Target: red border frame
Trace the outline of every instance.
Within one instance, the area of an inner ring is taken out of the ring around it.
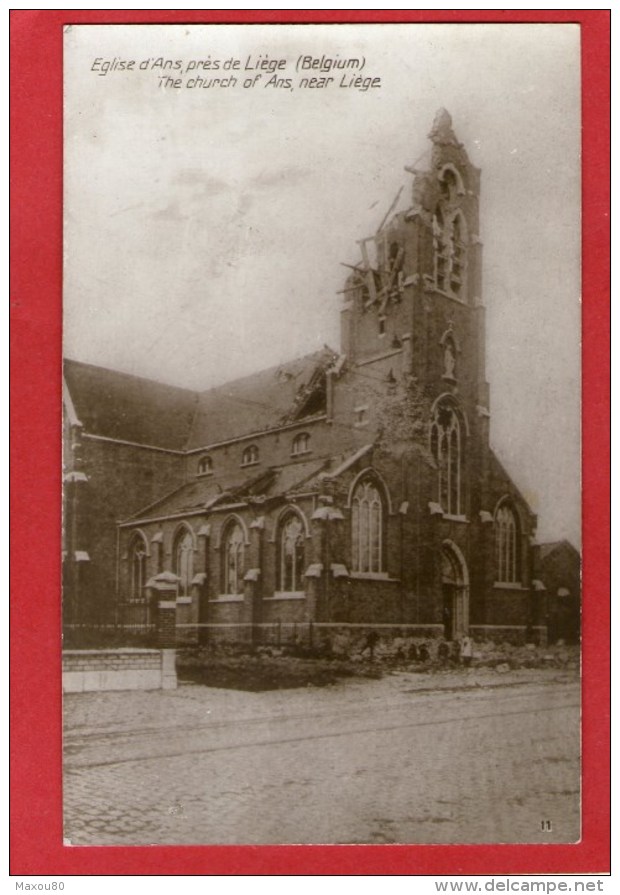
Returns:
[[[11,423],[13,563],[11,595],[12,738],[11,871],[14,875],[273,874],[408,874],[606,873],[609,869],[609,679],[609,320],[610,10],[283,11],[82,10],[12,11],[11,16]],[[583,108],[583,573],[584,577],[583,796],[583,840],[577,845],[488,846],[330,846],[66,848],[62,846],[61,802],[60,556],[60,468],[62,200],[62,25],[86,23],[343,22],[573,22],[581,25]],[[36,543],[38,575],[25,575]]]

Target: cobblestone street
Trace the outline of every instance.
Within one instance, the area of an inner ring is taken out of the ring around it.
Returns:
[[[575,842],[579,837],[579,682],[574,674],[553,670],[529,670],[502,675],[483,670],[437,675],[397,673],[380,680],[351,680],[329,688],[249,693],[185,685],[174,691],[75,694],[65,697],[65,837],[72,845],[167,844]]]

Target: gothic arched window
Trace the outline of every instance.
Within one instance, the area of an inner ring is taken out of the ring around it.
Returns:
[[[437,464],[438,470],[438,487],[437,500],[444,512],[449,515],[457,516],[462,514],[462,437],[460,420],[456,411],[450,404],[440,403],[435,409],[431,423],[431,452]]]
[[[141,534],[136,534],[131,543],[129,552],[130,564],[130,599],[134,601],[143,600],[145,595],[143,589],[146,582],[146,562],[147,552],[145,542]]]
[[[440,176],[440,185],[442,196],[449,201],[454,201],[457,195],[458,186],[456,174],[451,168],[445,168]]]
[[[435,211],[432,224],[434,260],[434,280],[436,288],[454,297],[460,298],[464,291],[467,262],[467,230],[464,216],[460,210],[448,207],[444,207],[445,203],[440,202]]]
[[[179,577],[178,590],[179,596],[190,596],[191,584],[193,577],[194,545],[192,534],[188,529],[185,528],[180,531],[176,537],[173,556],[174,568],[174,572]]]
[[[441,208],[438,207],[433,218],[434,273],[434,277],[437,288],[443,291],[447,291],[449,278],[449,267],[451,248],[450,242],[447,235],[447,230]]]
[[[517,515],[509,504],[504,501],[497,510],[495,518],[496,566],[496,582],[506,584],[516,584],[520,582],[519,528]]]
[[[243,594],[244,562],[245,543],[243,530],[238,523],[233,523],[227,530],[224,541],[224,561],[223,594],[234,595]]]
[[[379,490],[371,478],[365,478],[355,488],[351,504],[352,542],[352,571],[360,573],[377,573],[383,571],[384,540],[383,535],[383,501]]]
[[[278,564],[277,587],[280,592],[298,592],[303,591],[303,581],[305,554],[305,532],[302,520],[295,512],[286,515],[280,526],[278,541]]]
[[[466,258],[466,231],[464,219],[461,213],[457,212],[452,221],[452,246],[449,289],[452,293],[458,296],[460,295],[464,281]]]

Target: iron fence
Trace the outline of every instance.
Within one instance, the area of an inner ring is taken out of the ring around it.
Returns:
[[[104,620],[89,619],[68,621],[63,624],[63,649],[96,649],[118,647],[150,647],[156,645],[157,629],[155,615],[147,602],[129,602],[117,604],[114,609],[114,615]]]
[[[274,621],[259,623],[176,623],[176,645],[222,645],[261,646],[286,649],[328,649],[335,645],[364,646],[371,634],[371,642],[376,643],[380,640],[392,641],[402,639],[437,640],[443,632],[443,625],[386,624],[323,622],[293,622]]]

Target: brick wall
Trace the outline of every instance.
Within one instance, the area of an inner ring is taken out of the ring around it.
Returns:
[[[81,448],[82,468],[89,481],[73,485],[78,492],[74,530],[77,543],[73,549],[86,551],[91,559],[88,563],[81,563],[80,601],[83,618],[104,619],[113,611],[117,589],[117,521],[126,518],[141,508],[182,484],[184,473],[182,456],[115,443],[83,438]]]
[[[530,590],[520,590],[496,586],[487,598],[484,623],[490,625],[520,625],[527,624],[530,617],[531,601]]]
[[[360,578],[340,579],[330,589],[330,618],[335,622],[368,623],[392,623],[404,620],[400,584],[397,580]]]
[[[227,602],[214,600],[209,602],[208,611],[208,624],[244,624],[244,601]]]
[[[199,478],[198,467],[201,458],[208,454],[212,462],[212,472],[206,476],[227,483],[233,481],[241,483],[245,480],[250,480],[263,470],[275,466],[298,462],[306,462],[331,456],[340,449],[344,449],[351,441],[345,436],[343,445],[343,433],[327,425],[324,420],[302,422],[280,431],[252,434],[231,443],[189,453],[185,461],[187,480]],[[292,448],[295,436],[306,431],[310,437],[307,452],[297,456],[293,455]],[[251,444],[255,444],[259,449],[259,463],[248,466],[242,466],[243,451]]]
[[[262,622],[265,624],[271,624],[279,622],[287,624],[302,623],[309,621],[307,599],[291,598],[293,599],[266,599],[262,601]]]

